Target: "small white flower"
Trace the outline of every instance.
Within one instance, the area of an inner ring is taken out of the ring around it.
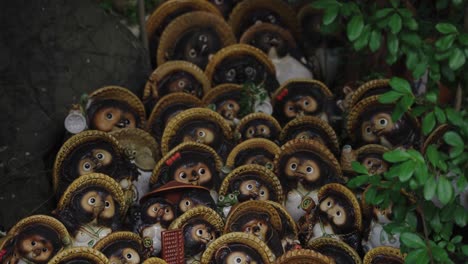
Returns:
[[[270,99],[267,99],[263,101],[255,101],[254,106],[254,112],[262,112],[270,115],[273,113],[273,109],[271,103],[270,104]]]

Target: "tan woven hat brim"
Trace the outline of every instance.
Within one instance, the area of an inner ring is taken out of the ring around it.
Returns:
[[[232,244],[243,244],[255,250],[261,257],[263,263],[273,263],[276,257],[267,245],[261,240],[257,237],[253,235],[247,233],[239,232],[234,232],[223,235],[211,243],[206,249],[203,254],[201,258],[201,263],[210,263],[216,252],[220,248],[227,245]]]
[[[335,153],[339,153],[340,149],[339,148],[339,144],[337,135],[333,128],[325,121],[317,117],[313,116],[301,116],[295,118],[286,124],[283,128],[281,132],[279,137],[280,141],[284,141],[286,137],[290,132],[290,131],[298,126],[306,125],[309,126],[314,127],[321,131],[325,132],[325,134],[329,137],[323,140],[329,140],[333,147],[332,152]]]
[[[145,264],[166,264],[168,263],[164,260],[160,258],[152,257],[147,259],[142,263]]]
[[[269,217],[269,223],[271,223],[274,229],[280,231],[282,230],[282,223],[280,215],[272,205],[265,201],[251,200],[239,203],[232,207],[227,217],[226,222],[224,229],[224,234],[230,233],[235,231],[231,229],[231,225],[239,220],[239,218],[245,214],[254,213],[252,212],[259,213],[266,213]]]
[[[69,138],[62,146],[58,152],[56,158],[54,162],[53,171],[53,184],[54,192],[57,192],[60,180],[62,168],[64,162],[75,149],[85,143],[90,142],[107,142],[111,144],[116,153],[118,159],[119,159],[123,150],[120,146],[116,138],[110,134],[102,131],[94,130],[86,130]]]
[[[334,168],[336,172],[338,178],[342,178],[342,171],[340,165],[338,161],[332,152],[324,145],[319,142],[314,140],[304,139],[293,139],[284,144],[281,148],[281,152],[277,155],[276,154],[274,164],[277,171],[280,163],[284,156],[289,155],[295,153],[299,151],[303,151],[312,152],[322,158],[322,160]]]
[[[400,249],[392,247],[386,246],[381,246],[372,249],[365,254],[363,261],[364,264],[371,264],[375,257],[383,255],[399,258],[401,259],[402,263],[403,263],[405,258],[403,254],[401,253]]]
[[[274,156],[280,153],[280,147],[275,143],[267,139],[261,138],[253,138],[242,142],[232,149],[232,150],[228,156],[226,162],[226,166],[233,168],[235,164],[236,159],[239,153],[245,150],[250,149],[255,149],[259,148],[264,149],[268,152],[272,154]]]
[[[156,165],[152,173],[150,180],[150,185],[156,184],[159,178],[159,175],[163,167],[163,166],[167,166],[166,161],[172,157],[172,156],[178,152],[191,151],[196,151],[200,152],[209,153],[215,162],[217,171],[220,172],[223,166],[222,160],[215,150],[208,146],[204,144],[193,142],[186,142],[178,145],[167,153]]]
[[[213,14],[222,17],[222,15],[218,9],[212,4],[205,0],[170,0],[165,2],[158,6],[155,10],[148,18],[146,22],[146,31],[149,38],[151,39],[154,34],[158,31],[163,31],[164,22],[166,21],[169,16],[176,14],[181,10],[201,11],[205,11]]]
[[[68,246],[71,244],[71,238],[65,226],[58,220],[50,216],[44,215],[35,215],[24,218],[15,224],[9,231],[7,235],[15,236],[22,232],[26,227],[37,224],[41,224],[49,227],[55,230],[59,234],[61,241],[63,245]]]
[[[217,86],[213,88],[207,93],[205,95],[202,100],[205,105],[208,105],[214,103],[219,97],[229,93],[233,93],[235,92],[241,94],[243,89],[242,90],[242,85],[235,84],[231,83],[226,83],[218,85]]]
[[[266,31],[279,33],[278,34],[287,42],[289,48],[292,49],[296,49],[297,47],[296,41],[289,31],[279,26],[273,24],[267,23],[260,23],[252,26],[247,29],[242,35],[239,41],[239,43],[248,44],[250,44],[251,41],[255,36],[258,32]]]
[[[265,120],[269,122],[275,127],[278,132],[281,132],[281,127],[277,120],[272,116],[268,114],[261,112],[255,112],[257,113],[253,113],[249,114],[241,119],[236,129],[236,130],[239,134],[241,130],[243,130],[246,125],[253,120]]]
[[[379,105],[381,106],[385,106],[385,104],[381,104],[378,100],[379,96],[375,95],[376,96],[372,96],[365,98],[358,103],[354,106],[352,108],[347,118],[346,128],[348,136],[354,141],[356,140],[356,131],[357,127],[356,126],[360,116],[368,109],[375,109],[375,106]]]
[[[296,13],[288,4],[283,1],[279,0],[250,0],[248,1],[243,1],[235,6],[230,15],[228,22],[236,36],[240,36],[243,32],[241,32],[241,24],[252,11],[259,10],[270,10],[279,15],[281,20],[293,34],[297,38],[301,36],[301,31],[300,26],[296,17]]]
[[[204,220],[211,224],[214,227],[221,233],[224,228],[224,221],[218,213],[212,209],[204,206],[199,206],[190,209],[174,220],[170,225],[168,229],[170,230],[175,229],[179,229],[183,228],[186,223],[190,220],[195,218]]]
[[[202,70],[196,65],[187,61],[174,60],[176,61],[169,61],[156,68],[149,77],[145,85],[142,100],[144,101],[152,99],[150,98],[156,99],[160,98],[158,83],[162,80],[167,76],[175,72],[183,71],[188,73],[194,77],[203,87],[203,94],[207,94],[211,87],[210,82]]]
[[[229,187],[234,180],[245,175],[255,175],[259,177],[263,181],[271,185],[275,192],[278,202],[282,203],[284,199],[284,196],[281,184],[277,176],[269,169],[264,166],[259,165],[255,164],[250,164],[248,165],[244,165],[240,166],[228,174],[224,179],[219,190],[219,195],[226,195],[228,191]]]
[[[126,103],[133,109],[140,119],[141,127],[144,127],[146,120],[146,115],[145,108],[142,102],[136,95],[126,88],[118,86],[108,86],[97,89],[89,95],[89,99],[92,100],[110,99],[120,101],[122,101]]]
[[[351,107],[355,105],[361,100],[363,99],[364,94],[373,89],[385,87],[389,87],[390,89],[389,83],[390,79],[375,79],[377,80],[372,80],[365,83],[358,87],[352,94],[350,101],[350,105]]]
[[[355,151],[356,156],[362,155],[365,154],[377,154],[382,155],[387,152],[391,150],[386,147],[381,145],[375,144],[369,144],[361,147]]]
[[[115,232],[111,233],[97,242],[93,247],[93,249],[95,249],[99,251],[101,251],[106,247],[112,243],[119,241],[131,241],[136,243],[142,247],[143,241],[142,243],[142,238],[136,234],[132,232],[126,231],[117,231],[119,232]]]
[[[272,201],[267,200],[266,202],[273,206],[277,211],[279,214],[279,215],[283,217],[283,220],[286,219],[288,225],[293,229],[294,235],[296,238],[298,234],[298,227],[295,221],[290,214],[285,208],[282,204]],[[287,224],[283,222],[283,226]]]
[[[307,246],[307,248],[314,250],[320,251],[321,248],[329,246],[341,249],[346,252],[349,256],[351,256],[354,261],[355,264],[362,264],[362,260],[357,252],[351,247],[347,244],[340,240],[334,238],[330,238],[322,237],[312,240]]]
[[[224,138],[228,140],[232,140],[232,133],[231,128],[229,124],[221,115],[207,108],[191,108],[180,113],[173,118],[171,120],[167,125],[163,133],[161,141],[161,149],[163,156],[169,151],[171,139],[177,134],[182,126],[188,122],[195,120],[204,120],[213,122],[218,125],[221,129],[223,133]]]
[[[235,44],[226,47],[218,51],[211,59],[205,69],[205,74],[210,81],[213,82],[213,76],[217,68],[225,59],[230,58],[237,56],[250,56],[254,58],[264,65],[266,69],[270,74],[275,75],[276,73],[275,66],[265,53],[264,53],[259,49],[250,45],[244,44]]]
[[[330,183],[321,187],[318,192],[318,197],[319,201],[326,195],[328,191],[333,190],[337,192],[342,193],[348,200],[351,204],[355,213],[356,220],[355,223],[355,227],[356,227],[358,231],[362,231],[362,213],[361,208],[359,202],[353,192],[345,186],[341,184],[337,183]]]
[[[104,174],[100,173],[93,173],[81,176],[72,182],[61,197],[56,208],[60,211],[64,209],[71,201],[76,194],[76,190],[77,191],[84,188],[93,186],[102,188],[108,191],[119,205],[120,207],[120,213],[122,217],[125,212],[126,205],[123,192],[119,184],[112,178]]]
[[[98,264],[108,264],[109,262],[106,256],[97,250],[87,247],[74,247],[67,249],[60,252],[51,259],[47,264],[53,264],[66,263],[71,260],[79,258],[80,259],[85,259],[93,263]]]
[[[168,52],[173,49],[178,38],[188,30],[192,28],[198,28],[209,27],[214,29],[217,33],[220,39],[222,47],[225,47],[236,43],[236,39],[231,29],[221,16],[215,15],[211,13],[202,11],[198,11],[192,12],[180,16],[171,22],[162,33],[157,51],[157,64],[160,66],[167,61],[166,54],[171,52]]]
[[[280,257],[276,260],[275,264],[312,264],[310,263],[317,264],[333,264],[336,262],[330,258],[315,251],[308,249],[299,249],[297,250],[291,250],[287,252]]]
[[[109,133],[116,138],[119,143],[121,147],[125,146],[127,142],[130,143],[136,143],[150,148],[151,151],[155,160],[158,160],[160,157],[159,146],[155,139],[147,132],[141,129],[135,128],[126,128],[122,129]]]
[[[329,98],[333,97],[333,94],[327,86],[323,83],[317,80],[298,78],[292,78],[294,79],[290,79],[281,85],[273,94],[271,98],[272,98],[272,105],[274,106],[277,100],[276,98],[284,89],[288,89],[288,93],[294,94],[294,91],[295,87],[289,87],[291,84],[298,83],[308,84],[315,87],[318,87],[324,96]]]

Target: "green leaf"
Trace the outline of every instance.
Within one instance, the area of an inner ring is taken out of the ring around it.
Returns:
[[[445,123],[446,121],[446,117],[444,112],[440,107],[436,106],[434,110],[435,115],[439,123]]]
[[[371,33],[369,41],[369,47],[372,52],[374,52],[376,51],[380,48],[381,44],[381,34],[379,31],[375,30],[374,29]]]
[[[370,25],[366,25],[363,30],[360,36],[354,41],[353,45],[355,50],[360,50],[366,46],[368,45],[368,43],[370,35]]]
[[[411,158],[411,157],[408,153],[408,152],[398,149],[395,149],[395,150],[387,152],[383,154],[383,158],[387,161],[394,163],[399,162],[405,161]]]
[[[327,9],[339,5],[339,3],[335,0],[317,0],[312,3],[312,6],[317,9]]]
[[[413,16],[413,13],[409,10],[405,8],[402,8],[398,9],[398,11],[401,16],[405,18],[409,18]]]
[[[414,233],[404,232],[406,233],[402,233],[400,237],[401,242],[406,246],[410,248],[419,249],[426,249],[426,245],[421,237]]]
[[[465,55],[459,48],[455,48],[449,58],[449,66],[452,70],[456,70],[463,66],[464,65],[466,60]]]
[[[452,108],[446,108],[445,110],[448,120],[453,124],[460,127],[464,125],[464,122],[459,112],[456,111]]]
[[[434,112],[431,112],[427,114],[426,115],[423,119],[422,126],[422,130],[424,134],[424,135],[428,135],[433,129],[434,128],[436,123],[435,116]]]
[[[445,205],[449,202],[453,195],[453,188],[450,182],[445,177],[441,177],[438,179],[437,188],[437,196],[440,201],[443,205]]]
[[[360,174],[368,175],[369,174],[366,167],[360,163],[356,161],[353,161],[352,164],[351,164],[354,171]]]
[[[339,12],[339,8],[340,9],[338,5],[334,5],[325,9],[325,12],[323,16],[323,23],[324,25],[328,25],[332,23],[336,18]]]
[[[402,20],[399,14],[397,13],[395,13],[390,17],[389,22],[389,27],[392,33],[395,34],[399,33],[401,29],[402,25]]]
[[[418,163],[420,164],[417,164],[415,171],[414,170],[415,177],[417,180],[419,185],[424,185],[427,180],[429,175],[428,170],[426,164],[422,163]]]
[[[445,260],[448,259],[448,255],[446,251],[442,248],[437,246],[431,246],[431,248],[432,254],[435,259],[438,262],[436,263],[440,263]]]
[[[430,176],[424,186],[424,196],[425,200],[430,200],[434,197],[436,189],[436,182],[434,176]]]
[[[441,224],[439,213],[437,212],[430,220],[429,222],[431,227],[433,228],[436,233],[440,233],[440,232],[442,229],[442,222]]]
[[[458,31],[456,27],[452,24],[448,23],[438,23],[435,27],[440,33],[447,34],[454,33],[458,33]]]
[[[453,131],[449,131],[445,133],[443,137],[445,142],[450,145],[453,146],[464,146],[464,143],[462,139],[459,134]]]
[[[453,44],[455,39],[456,39],[456,35],[453,34],[442,37],[435,42],[435,46],[440,50],[446,50],[450,48]]]
[[[407,80],[397,77],[393,77],[389,82],[390,86],[395,90],[404,94],[412,94],[412,91],[409,83]]]
[[[466,226],[468,218],[468,214],[466,210],[461,206],[457,206],[455,213],[455,222],[458,226],[462,227]],[[451,241],[454,243],[459,243],[457,242]]]
[[[365,175],[361,175],[356,177],[348,181],[347,185],[351,188],[353,189],[361,186],[369,182],[369,176]]]
[[[435,167],[440,159],[440,156],[438,151],[436,145],[432,144],[426,149],[426,155],[430,163]]]
[[[406,64],[407,68],[411,69],[415,67],[417,67],[416,66],[418,62],[418,54],[415,52],[410,52],[406,54]]]
[[[364,25],[363,19],[361,15],[355,15],[350,21],[347,25],[347,35],[350,41],[353,41],[357,39],[363,31]]]
[[[417,106],[412,109],[412,113],[413,115],[418,117],[423,114],[423,113],[427,111],[428,107],[424,105],[419,105]]]
[[[413,230],[416,230],[417,226],[417,218],[414,212],[409,211],[406,216],[405,221]]]
[[[397,8],[399,4],[399,0],[390,0],[390,2],[393,8]]]
[[[399,42],[398,38],[393,34],[389,34],[388,37],[387,43],[389,52],[393,55],[396,55],[397,51],[398,53]]]
[[[412,160],[408,160],[401,164],[396,166],[399,172],[398,178],[399,176],[400,181],[405,182],[409,180],[413,174],[415,169],[415,164]]]
[[[461,248],[462,251],[465,256],[468,256],[468,245],[463,245]]]
[[[385,8],[378,10],[375,14],[376,18],[382,18],[388,15],[395,10],[391,8]]]
[[[401,110],[402,108],[405,112],[410,109],[410,108],[414,102],[414,97],[411,95],[404,95],[400,101],[398,103],[399,106],[401,106]]]
[[[459,35],[458,39],[462,45],[468,46],[468,33],[463,33]]]
[[[417,21],[413,18],[406,18],[408,19],[404,19],[403,23],[408,29],[413,30],[417,30],[419,26],[418,25]]]
[[[456,244],[462,241],[463,237],[460,235],[458,235],[454,237],[449,241],[451,242],[455,244]],[[462,208],[461,208],[462,210],[464,209]]]
[[[399,92],[391,90],[379,96],[379,102],[382,103],[386,104],[394,102],[400,98],[403,94]]]
[[[374,202],[377,191],[376,188],[372,187],[368,189],[365,194],[365,199],[366,203],[371,204],[375,204],[372,202]]]

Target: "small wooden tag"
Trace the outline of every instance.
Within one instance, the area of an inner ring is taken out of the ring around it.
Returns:
[[[182,229],[176,229],[174,230],[170,230],[162,231],[161,236],[162,234],[162,258],[169,264],[185,264],[184,251],[184,240],[183,233]]]

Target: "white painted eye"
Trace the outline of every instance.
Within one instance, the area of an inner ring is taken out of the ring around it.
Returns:
[[[187,176],[185,172],[180,172],[179,174],[179,178],[184,180],[185,178],[186,180]]]
[[[266,191],[265,190],[261,190],[260,193],[261,196],[265,196],[266,195]]]
[[[256,72],[255,71],[252,67],[246,67],[245,71],[247,75],[251,76],[252,75]]]
[[[199,41],[206,42],[208,41],[208,37],[205,35],[200,35],[199,37]]]
[[[297,164],[295,163],[291,163],[290,165],[290,169],[294,171],[297,169]]]
[[[36,246],[37,243],[35,241],[31,241],[31,244],[32,246]]]
[[[47,248],[43,248],[42,251],[43,252],[47,252],[49,250]]]
[[[178,82],[178,87],[183,88],[185,87],[185,81],[181,80]]]
[[[229,194],[229,197],[232,201],[235,197],[234,194]]]
[[[134,256],[130,253],[127,253],[125,257],[129,260],[131,260],[133,257]]]
[[[154,206],[152,210],[154,211],[152,212],[156,212],[160,209],[158,207]]]
[[[94,197],[90,197],[88,200],[88,204],[90,205],[94,205],[96,202],[96,198]]]
[[[328,208],[332,207],[333,203],[330,201],[327,202],[327,206]]]
[[[226,198],[223,196],[219,196],[218,200],[221,201],[222,201]]]
[[[198,171],[198,172],[200,175],[204,175],[206,172],[207,171],[203,168],[200,168]]]
[[[109,113],[106,114],[106,119],[108,120],[112,120],[113,118],[113,114],[109,112]]]
[[[186,202],[185,200],[185,205],[188,206],[192,205],[191,204],[191,202],[187,200]],[[223,196],[223,198],[224,198],[224,197]]]
[[[235,260],[236,263],[242,263],[243,262],[243,258],[239,257],[236,257]]]
[[[110,202],[109,201],[105,201],[105,208],[109,208],[110,206]]]
[[[196,53],[195,49],[191,49],[189,52],[189,57],[194,58],[197,56],[197,51]]]
[[[165,209],[165,214],[171,213],[169,212],[172,211],[168,208]]]
[[[304,106],[307,106],[311,103],[307,100],[305,100],[303,103]]]
[[[252,190],[253,189],[253,185],[252,184],[248,184],[247,187],[248,190]]]
[[[83,165],[83,170],[86,171],[90,171],[92,168],[91,163],[87,162],[86,161]]]
[[[196,232],[198,236],[202,236],[203,234],[203,230],[202,229],[198,229]]]
[[[249,128],[247,132],[249,135],[254,135],[255,132],[253,128]]]
[[[203,131],[199,131],[198,134],[199,137],[205,137],[206,135],[207,134]]]
[[[383,126],[387,126],[388,124],[388,120],[383,118],[381,119],[379,119],[379,124]]]
[[[228,81],[233,81],[236,75],[236,71],[235,69],[231,69],[226,72],[226,77]]]
[[[100,152],[96,154],[96,158],[100,160],[104,160],[105,158],[105,154],[104,154]]]
[[[342,215],[341,211],[337,211],[336,214],[338,217]]]
[[[234,108],[234,106],[231,102],[229,105],[228,103],[228,109],[230,109],[230,110]]]
[[[307,173],[309,174],[314,172],[314,168],[310,166],[309,165],[306,169]]]

